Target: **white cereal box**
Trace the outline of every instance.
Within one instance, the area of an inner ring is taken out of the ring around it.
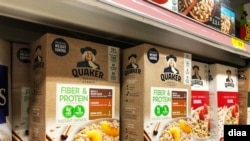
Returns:
[[[234,67],[224,65],[220,64],[211,64],[209,66],[212,79],[210,82],[210,95],[211,117],[211,139],[214,140],[223,140],[224,138],[224,125],[232,124],[236,125],[239,124],[239,111],[238,90],[238,69]]]
[[[194,136],[194,138],[203,139],[208,139],[210,136],[210,114],[209,89],[209,65],[206,63],[204,63],[196,61],[192,61],[192,72],[191,91],[191,116],[193,123],[194,127],[192,128],[192,132]]]

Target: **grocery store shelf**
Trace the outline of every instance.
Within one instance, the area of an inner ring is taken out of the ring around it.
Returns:
[[[189,52],[193,54],[197,58],[201,57],[212,62],[214,61],[221,62],[237,66],[244,66],[246,63],[246,58],[250,58],[250,45],[245,44],[243,49],[236,48],[232,46],[231,37],[220,33],[219,32],[193,21],[175,13],[156,7],[144,6],[140,3],[144,0],[105,0],[101,1],[93,0],[44,0],[39,2],[31,0],[0,0],[0,15],[3,16],[56,28],[63,29],[69,31],[96,36],[106,39],[123,42],[128,45],[136,45],[145,42]]]

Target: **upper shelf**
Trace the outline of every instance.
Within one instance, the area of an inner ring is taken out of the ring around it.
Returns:
[[[246,58],[250,58],[250,45],[245,43],[243,48],[234,47],[232,43],[232,37],[221,33],[213,29],[178,14],[158,7],[147,3],[142,0],[71,0],[44,0],[39,2],[32,0],[0,0],[0,15],[31,22],[78,32],[91,34],[105,38],[111,38],[114,40],[118,40],[128,42],[135,40],[134,45],[145,42],[189,52],[198,58],[207,58],[213,60],[219,61],[238,66],[244,66],[246,63]]]

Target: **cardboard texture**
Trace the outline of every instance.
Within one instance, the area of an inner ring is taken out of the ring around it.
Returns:
[[[51,34],[46,34],[40,38],[31,45],[31,77],[33,93],[31,97],[30,118],[30,124],[29,128],[30,132],[30,140],[35,141],[53,140],[58,141],[67,139],[72,141],[81,139],[100,140],[100,138],[107,138],[111,140],[119,140],[120,88],[120,50],[119,48],[87,41]],[[82,136],[78,135],[82,128],[86,128],[86,131],[82,131]]]
[[[209,65],[211,77],[210,83],[210,103],[211,109],[210,107],[211,117],[211,140],[223,140],[224,138],[224,125],[232,124],[235,125],[239,124],[239,111],[238,90],[238,69],[234,67],[224,65],[220,64],[212,64],[210,65]]]
[[[12,51],[11,55],[12,59],[12,69],[11,73],[12,79],[12,86],[11,90],[12,96],[11,100],[12,110],[16,112],[12,112],[12,129],[14,133],[16,136],[24,141],[28,141],[28,123],[29,99],[31,91],[30,90],[30,70],[30,50],[28,44],[14,43],[12,43]],[[15,137],[13,140],[15,141]]]
[[[239,102],[240,100],[239,107],[239,113],[240,115],[239,124],[245,125],[246,124],[250,124],[250,91],[250,84],[249,80],[250,76],[250,70],[249,66],[244,68],[239,68],[238,73],[239,91]]]
[[[0,140],[3,141],[10,141],[12,140],[11,135],[11,125],[12,121],[11,114],[11,46],[10,42],[7,41],[3,39],[0,39]]]
[[[136,140],[140,141],[145,140],[158,140],[163,137],[163,130],[169,130],[165,127],[169,124],[177,123],[181,121],[183,125],[187,125],[188,130],[190,130],[189,120],[186,118],[190,116],[190,103],[191,95],[190,97],[191,83],[191,54],[165,48],[149,44],[144,44],[130,48],[122,50],[122,76],[121,119],[122,140]],[[182,138],[190,138],[190,132],[188,132],[183,134]],[[177,136],[179,137],[180,130],[175,127]]]

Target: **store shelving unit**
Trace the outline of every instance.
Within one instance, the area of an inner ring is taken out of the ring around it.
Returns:
[[[60,29],[64,31],[97,37],[106,40],[123,44],[127,47],[143,43],[149,43],[156,44],[161,46],[189,52],[193,54],[195,59],[210,62],[216,61],[239,67],[245,66],[247,61],[250,56],[250,45],[232,37],[215,30],[202,24],[187,18],[177,13],[172,12],[153,5],[149,4],[142,0],[57,0],[44,0],[40,1],[28,0],[11,0],[0,0],[0,15],[18,20],[45,26],[51,29]],[[23,30],[18,28],[18,32],[25,35],[21,37],[23,41],[31,41],[40,36],[44,32],[37,32],[28,27]],[[1,30],[7,32],[14,29],[9,29],[8,22],[2,22]],[[18,39],[18,37],[5,34],[6,35],[0,35],[10,39],[13,38]],[[231,42],[236,39],[242,46],[236,46]]]

